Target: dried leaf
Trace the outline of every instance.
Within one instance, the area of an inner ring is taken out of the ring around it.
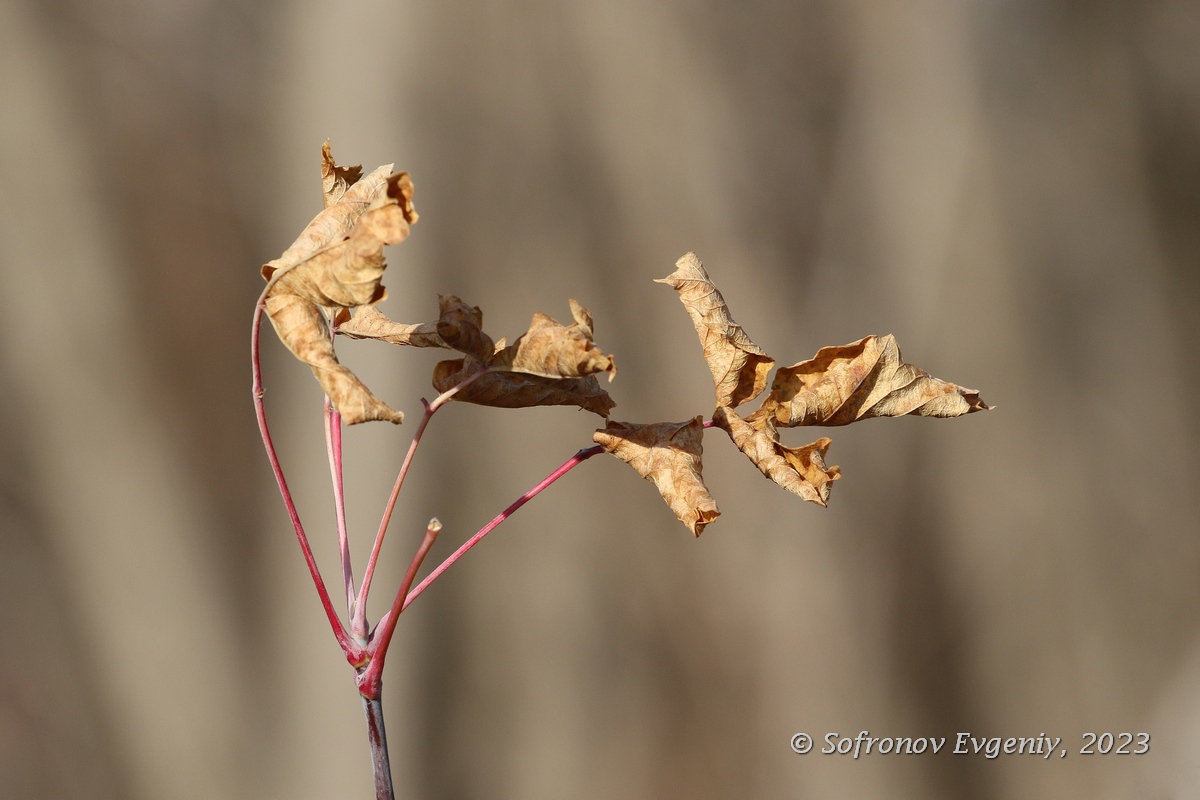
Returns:
[[[577,378],[604,372],[608,373],[610,383],[617,372],[613,357],[601,352],[592,339],[592,320],[589,312],[572,299],[570,303],[575,323],[565,327],[547,315],[536,313],[527,332],[517,339],[512,346],[497,352],[491,363],[496,368],[550,378]]]
[[[261,275],[269,282],[264,294],[264,308],[282,341],[299,359],[309,364],[343,418],[350,424],[371,420],[401,421],[403,416],[380,401],[346,368],[337,362],[322,308],[347,308],[377,302],[387,296],[380,282],[384,268],[383,246],[403,241],[417,217],[411,201],[413,188],[407,173],[391,174],[391,165],[379,168],[359,181],[355,170],[336,167],[326,145],[323,149],[323,182],[327,207],[315,217],[281,257],[263,266]]]
[[[696,536],[721,513],[702,480],[702,454],[703,418],[699,416],[685,423],[634,424],[610,421],[603,430],[596,431],[593,439],[607,451],[626,462],[645,478],[653,482],[674,513]]]
[[[586,332],[586,335],[590,338],[594,336],[594,322],[590,312],[579,303],[574,298],[570,298],[568,301],[572,316],[575,321],[574,326]]]
[[[735,407],[759,395],[765,388],[768,375],[775,362],[767,354],[751,341],[742,328],[734,322],[723,298],[694,254],[689,253],[678,260],[674,274],[655,282],[667,284],[676,290],[694,324],[715,384],[717,405]]]
[[[804,499],[822,506],[826,506],[831,483],[841,477],[838,466],[826,467],[823,459],[832,441],[823,437],[808,445],[795,449],[779,443],[778,434],[770,417],[761,417],[752,422],[743,419],[729,407],[718,407],[713,415],[713,422],[728,433],[735,444],[759,469],[764,475],[784,488]]]
[[[372,394],[350,370],[338,362],[323,314],[315,304],[293,294],[280,294],[267,297],[265,303],[266,312],[281,340],[298,359],[308,364],[322,387],[346,422],[352,424],[374,420],[384,420],[399,424],[403,418],[403,413],[392,409]]]
[[[454,400],[502,408],[517,408],[558,405],[574,405],[607,418],[615,403],[594,377],[552,379],[515,372],[491,372],[475,380],[454,395]],[[461,359],[439,362],[434,368],[433,385],[440,392],[447,391],[485,367],[485,363],[471,356]]]
[[[337,166],[332,156],[328,138],[322,146],[322,186],[325,209],[339,201],[349,187],[357,182],[362,176],[362,165],[347,167]]]
[[[344,237],[363,213],[385,192],[390,178],[398,178],[392,172],[393,164],[380,167],[354,183],[336,203],[327,207],[310,222],[295,241],[280,257],[263,266],[262,272],[264,279],[269,279],[276,270],[298,262],[327,247]],[[410,224],[418,219],[411,203],[411,182],[409,182],[407,198],[401,202]]]
[[[482,330],[482,312],[479,307],[470,306],[455,295],[439,295],[440,316],[436,326],[438,334],[449,347],[477,358],[486,361],[497,351],[492,339]]]
[[[751,420],[769,416],[774,424],[787,427],[806,425],[844,425],[865,418],[911,414],[923,416],[953,417],[989,408],[976,391],[933,378],[921,369],[903,362],[894,336],[870,336],[849,345],[823,348],[811,359],[778,371],[770,393]]]
[[[482,369],[491,368],[491,372],[474,380],[454,396],[455,400],[505,408],[551,405],[575,405],[605,417],[616,404],[597,381],[593,372],[616,372],[611,357],[601,353],[591,340],[591,318],[585,309],[571,300],[576,323],[566,328],[544,314],[536,314],[529,330],[509,347],[497,344],[482,330],[482,311],[451,295],[439,296],[441,315],[437,328],[439,336],[451,347],[466,353],[466,358],[441,362],[435,366],[433,384],[441,392],[447,391]]]
[[[321,212],[282,256],[262,267],[264,277],[271,281],[267,294],[295,294],[323,307],[351,307],[378,302],[387,297],[380,283],[386,265],[382,247],[405,240],[416,217],[411,205],[412,184],[406,172],[376,179],[379,169],[349,188],[339,202]],[[360,196],[369,189],[372,193],[367,197]]]
[[[343,308],[335,320],[338,324],[337,332],[355,339],[373,339],[399,345],[450,348],[437,333],[436,324],[406,324],[394,322],[372,305],[358,307],[352,318]]]

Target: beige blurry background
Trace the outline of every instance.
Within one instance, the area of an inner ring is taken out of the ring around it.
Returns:
[[[619,358],[616,419],[676,420],[711,411],[711,385],[689,322],[672,291],[654,284],[687,249],[699,253],[749,334],[785,365],[870,333],[896,333],[909,361],[981,392],[999,410],[959,420],[891,419],[834,430],[830,460],[845,471],[824,511],[765,482],[717,431],[706,439],[705,475],[724,515],[694,542],[647,484],[614,459],[591,460],[516,516],[409,609],[384,676],[392,758],[403,798],[1200,798],[1200,576],[1195,343],[1200,332],[1200,5],[1194,2],[456,2],[0,1],[0,295],[8,321],[0,362],[0,798],[364,798],[372,795],[361,708],[306,574],[253,427],[247,341],[260,264],[280,252],[319,207],[318,151],[327,136],[342,163],[395,163],[414,175],[421,219],[409,241],[389,254],[387,313],[409,322],[432,318],[437,290],[483,305],[492,335],[518,335],[538,309],[564,319],[571,296],[594,311],[599,344]],[[393,526],[376,605],[381,607],[430,515],[446,523],[438,559],[589,439],[597,418],[565,407],[509,412],[455,405],[435,419]],[[348,431],[351,526],[364,549],[439,355],[356,343],[344,356],[410,423]],[[317,386],[268,335],[267,400],[282,454],[327,574],[336,575]],[[1060,735],[1073,754],[1064,759],[793,755],[790,735]],[[1151,731],[1148,756],[1078,756],[1084,731]]]

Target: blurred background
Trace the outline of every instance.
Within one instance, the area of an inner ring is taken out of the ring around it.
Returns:
[[[1200,2],[632,2],[314,2],[2,0],[0,11],[0,295],[11,329],[0,345],[0,790],[3,798],[367,798],[373,793],[361,704],[317,602],[259,442],[251,407],[248,333],[263,262],[277,256],[320,208],[319,149],[328,136],[339,163],[410,170],[421,218],[408,242],[389,251],[385,313],[404,322],[433,319],[439,290],[482,306],[491,335],[516,337],[536,310],[567,320],[569,296],[592,309],[599,345],[618,359],[614,419],[651,422],[711,413],[712,385],[690,322],[663,278],[685,251],[696,250],[749,335],[784,366],[869,334],[895,333],[909,362],[980,392],[998,410],[955,420],[905,418],[783,436],[793,446],[827,433],[844,474],[824,511],[766,482],[718,430],[706,436],[705,478],[724,515],[695,541],[648,484],[614,458],[593,458],[521,511],[421,597],[401,621],[384,680],[393,768],[401,798],[1200,798],[1200,567],[1195,346],[1200,327]],[[430,515],[446,524],[432,564],[589,440],[600,418],[567,407],[506,411],[455,404],[430,426],[386,545],[371,617],[383,610]],[[440,354],[353,341],[339,352],[409,423],[348,430],[348,505],[359,569]],[[336,584],[334,532],[317,385],[265,329],[267,413],[325,575]],[[939,756],[820,756],[824,734],[949,737]],[[1067,758],[951,756],[955,735],[1063,737]],[[1151,732],[1149,755],[1079,756],[1084,732]],[[805,730],[819,748],[798,757],[788,739]]]

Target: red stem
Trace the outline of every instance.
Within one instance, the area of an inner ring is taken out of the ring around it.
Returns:
[[[359,591],[352,627],[357,632],[366,630],[366,603],[384,538],[401,489],[426,427],[436,411],[452,399],[457,392],[476,379],[493,370],[485,368],[467,378],[454,387],[438,396],[432,403],[422,400],[425,410],[399,471],[384,511],[364,574],[363,582]]]
[[[341,418],[327,395],[324,404],[326,441],[333,487],[340,560],[348,613],[353,622],[355,607],[355,599],[351,555],[349,547],[344,498],[343,461]],[[357,639],[365,640],[365,636],[354,629],[352,624],[351,632]]]
[[[405,608],[447,569],[481,541],[484,537],[526,503],[580,463],[604,451],[603,447],[597,445],[590,448],[582,449],[534,487],[524,494],[470,538],[443,562],[413,590],[406,596],[401,611]]]
[[[334,608],[312,552],[288,487],[269,432],[263,400],[264,393],[262,383],[259,350],[259,338],[265,293],[257,303],[253,320],[251,343],[253,382],[252,388],[257,420],[265,449],[311,576],[338,643],[352,665],[361,664],[366,656],[364,649],[350,639]]]
[[[405,478],[423,434],[437,408],[422,399],[425,410],[398,474],[385,508],[365,570],[363,579],[359,592],[352,626],[357,634],[361,635],[366,629],[366,601],[369,593],[384,537]]]
[[[428,525],[423,539],[412,559],[389,612],[382,618],[368,645],[368,656],[371,660],[360,672],[356,678],[361,693],[368,698],[378,698],[381,687],[381,678],[387,651],[400,615],[403,609],[402,601],[406,598],[419,569],[442,527],[441,523],[434,517]]]

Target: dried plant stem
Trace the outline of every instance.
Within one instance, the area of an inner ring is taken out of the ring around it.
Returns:
[[[356,635],[366,630],[366,603],[384,538],[401,489],[425,430],[436,411],[450,401],[457,392],[476,379],[493,370],[483,369],[467,378],[456,386],[438,396],[431,403],[422,399],[424,413],[399,471],[385,508],[365,570],[362,584],[359,591],[355,612],[351,625]]]
[[[341,567],[348,614],[352,620],[355,614],[355,598],[353,574],[349,545],[345,511],[342,454],[341,416],[333,407],[330,399],[327,395],[324,402],[325,432],[334,496],[336,521]],[[352,628],[352,634],[361,640],[365,638]]]
[[[448,557],[415,588],[406,596],[401,610],[405,608],[447,569],[481,541],[484,537],[526,503],[580,463],[605,451],[598,445],[579,451],[534,487],[524,494],[481,529]]]
[[[381,699],[377,696],[373,698],[364,697],[362,699],[367,722],[376,794],[376,800],[394,800],[394,796]]]
[[[382,619],[372,638],[369,661],[357,671],[356,680],[363,701],[367,722],[377,800],[393,800],[393,791],[383,712],[381,703],[382,673],[388,648],[401,610],[401,601],[406,595],[424,559],[442,527],[440,522],[435,518],[428,524],[424,539],[412,559],[391,610]]]
[[[317,565],[294,503],[269,432],[265,411],[259,352],[260,327],[264,306],[263,297],[259,298],[253,319],[251,343],[253,383],[252,388],[257,420],[266,452],[312,579],[337,641],[352,664],[361,664],[366,656],[364,648],[352,641],[335,610]]]
[[[425,411],[418,425],[412,441],[401,466],[384,511],[365,570],[363,580],[359,590],[356,608],[351,624],[356,635],[363,635],[367,629],[366,615],[366,600],[369,593],[385,534],[401,488],[424,432],[437,408],[423,400]]]
[[[429,522],[423,539],[411,561],[393,602],[392,608],[382,618],[370,638],[368,649],[369,662],[360,669],[356,679],[361,693],[368,697],[378,696],[381,688],[381,679],[388,648],[400,615],[403,609],[402,602],[407,595],[424,560],[442,528],[441,523],[435,518]]]
[[[381,619],[371,636],[369,661],[359,669],[356,679],[363,701],[367,722],[377,800],[394,800],[381,699],[382,674],[388,649],[401,613],[427,586],[514,512],[580,463],[604,451],[602,447],[594,446],[580,451],[513,503],[473,536],[449,557],[415,589],[409,592],[421,565],[442,527],[436,518],[429,523],[423,540],[410,563],[391,608]],[[431,413],[427,408],[426,422]]]

